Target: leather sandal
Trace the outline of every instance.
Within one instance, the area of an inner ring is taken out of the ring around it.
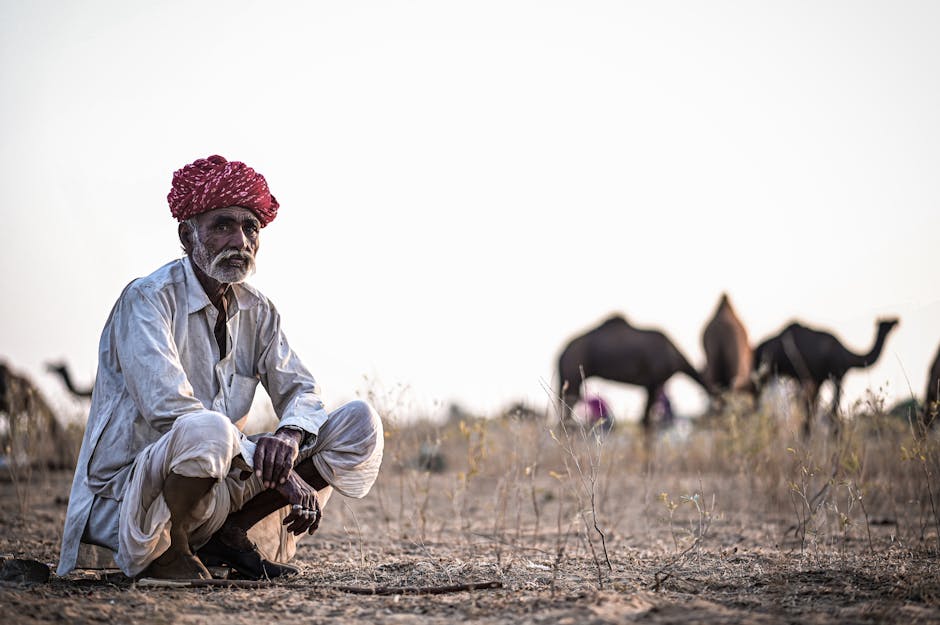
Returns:
[[[273,579],[288,575],[299,574],[299,569],[291,565],[272,562],[262,557],[253,543],[245,539],[246,546],[241,548],[228,545],[220,536],[221,531],[213,535],[209,541],[197,551],[198,556],[206,566],[219,566],[226,565],[238,572],[241,577],[252,580]]]

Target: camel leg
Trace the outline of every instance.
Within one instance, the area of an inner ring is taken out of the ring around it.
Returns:
[[[815,417],[815,411],[819,391],[819,387],[815,382],[809,381],[802,382],[803,400],[805,416],[803,426],[803,437],[808,440],[810,436],[812,427],[812,422]]]
[[[841,419],[839,410],[839,406],[841,397],[841,390],[842,378],[832,378],[831,381],[833,385],[833,396],[831,404],[827,414],[833,427],[833,434],[837,435],[841,425]]]
[[[707,416],[713,416],[723,414],[726,404],[726,392],[721,387],[716,378],[714,372],[706,371],[704,376],[705,386],[708,396]]]
[[[651,386],[646,388],[647,396],[647,400],[641,422],[645,431],[650,432],[653,426],[652,419],[652,413],[655,402],[663,385],[658,385],[656,386]]]

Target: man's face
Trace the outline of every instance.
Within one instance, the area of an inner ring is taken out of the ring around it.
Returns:
[[[259,235],[261,224],[252,211],[243,207],[233,206],[211,210],[195,217],[196,227],[192,234],[190,251],[193,262],[212,279],[222,283],[240,283],[255,271],[255,256],[259,247]]]

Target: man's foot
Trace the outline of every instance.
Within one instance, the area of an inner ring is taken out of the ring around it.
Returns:
[[[253,580],[272,579],[288,575],[299,574],[299,569],[293,566],[269,561],[263,558],[253,543],[248,539],[245,531],[239,528],[228,526],[217,531],[207,543],[197,551],[200,558],[209,566],[227,565],[238,572],[242,577]]]
[[[151,563],[139,577],[143,578],[147,577],[161,579],[183,579],[187,580],[198,579],[211,579],[211,575],[200,559],[191,553],[173,552],[167,551]]]

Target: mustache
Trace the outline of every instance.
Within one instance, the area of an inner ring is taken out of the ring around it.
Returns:
[[[253,255],[243,251],[232,249],[220,251],[211,261],[211,266],[214,267],[221,263],[231,259],[239,260],[243,261],[248,269],[253,268],[255,263]]]
[[[246,252],[233,249],[225,250],[218,253],[213,260],[213,262],[218,262],[231,259],[243,260],[247,262],[253,261],[253,256]]]

